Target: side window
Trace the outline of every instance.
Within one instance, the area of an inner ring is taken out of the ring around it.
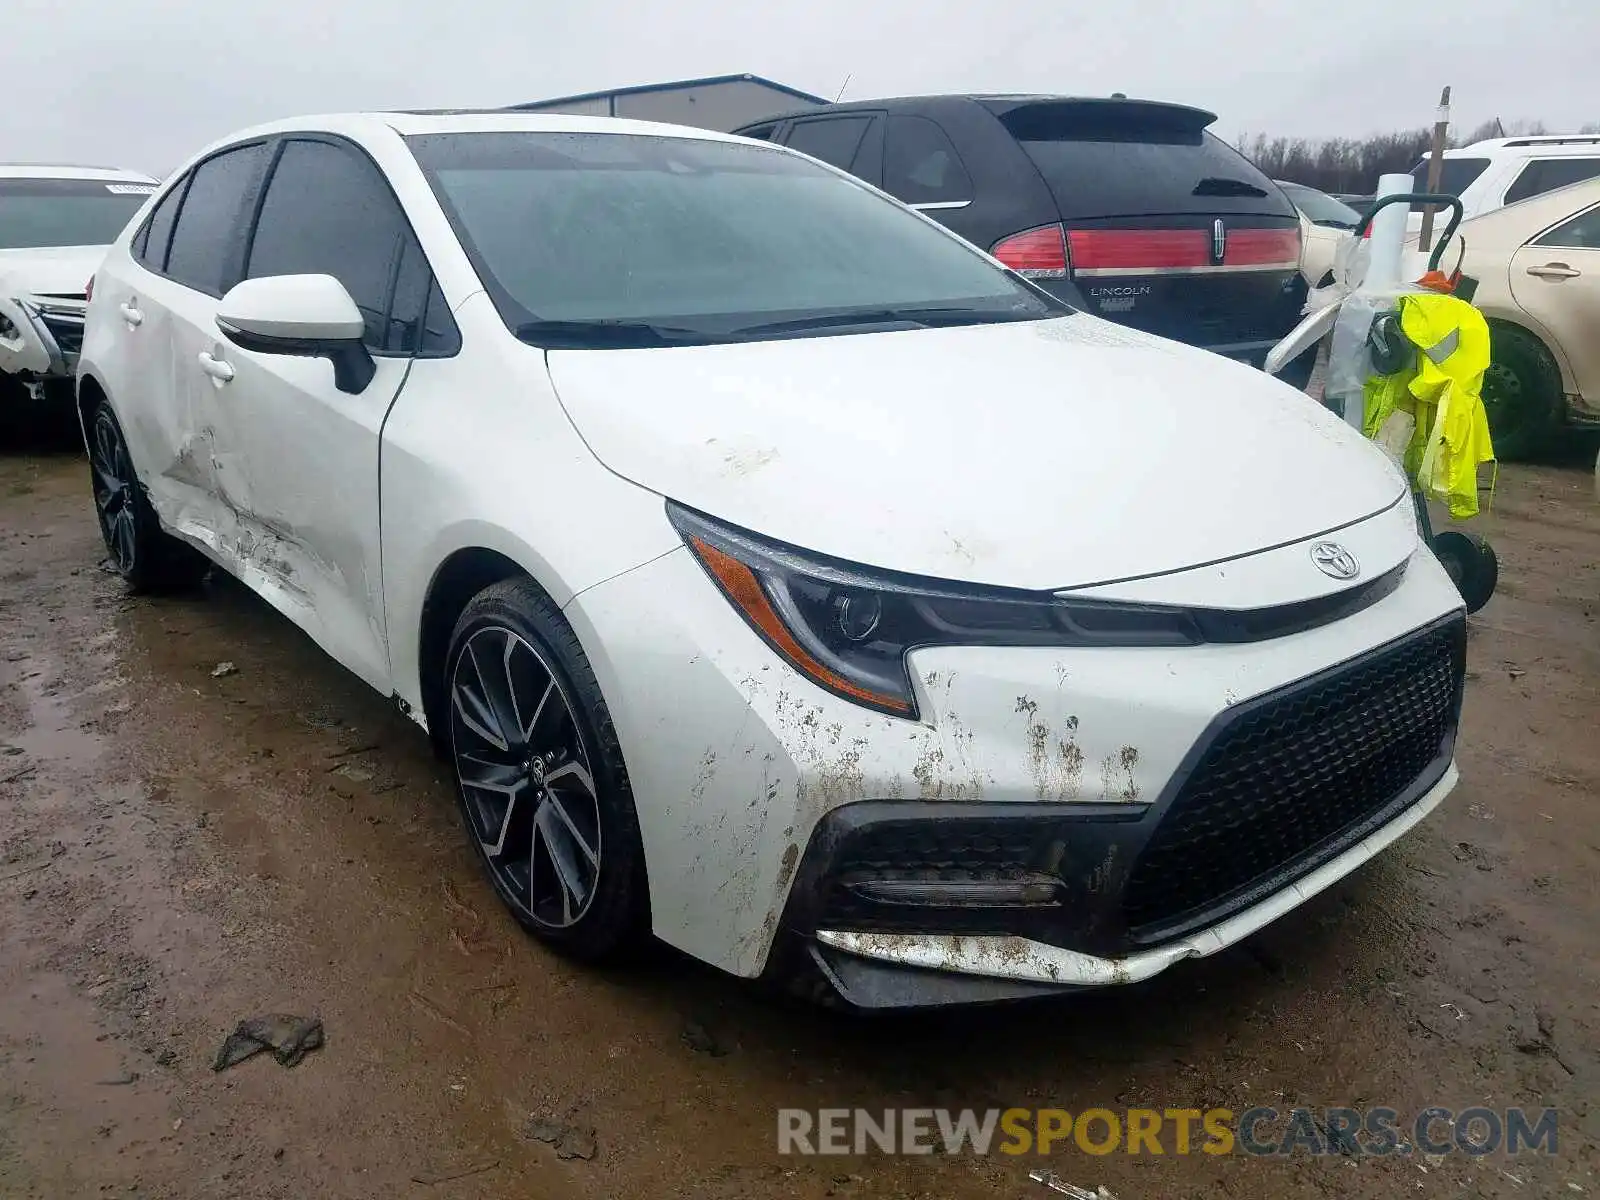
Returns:
[[[198,165],[193,171],[178,214],[167,255],[165,273],[178,282],[219,298],[237,278],[239,252],[247,219],[246,202],[253,199],[268,147],[263,142],[219,153]]]
[[[1600,250],[1600,206],[1595,206],[1545,233],[1537,239],[1534,244],[1542,246],[1581,249]]]
[[[418,354],[425,357],[450,355],[460,349],[459,332],[418,242],[408,231],[400,254],[401,260],[385,325],[385,349],[394,352]]]
[[[773,135],[777,128],[777,123],[774,122],[742,131],[739,136],[762,140],[771,140]]]
[[[867,116],[851,116],[800,121],[793,125],[786,146],[845,170],[849,170],[871,119]]]
[[[287,141],[269,181],[251,241],[245,278],[312,273],[333,275],[345,286],[366,322],[365,344],[374,352],[411,353],[418,350],[432,276],[401,209],[377,168],[354,150],[327,142],[299,139]]]
[[[1600,176],[1600,158],[1573,158],[1535,160],[1527,164],[1506,192],[1505,203],[1509,204],[1571,184]]]
[[[971,181],[953,146],[941,128],[932,121],[922,117],[894,115],[888,119],[884,156],[884,188],[908,204],[958,204],[972,201],[974,192]]]
[[[163,197],[152,212],[138,238],[134,247],[136,259],[149,270],[159,273],[165,272],[167,252],[177,212],[189,179],[185,177],[177,182]]]

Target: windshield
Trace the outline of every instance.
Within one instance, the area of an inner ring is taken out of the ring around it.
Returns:
[[[1314,224],[1343,229],[1355,230],[1362,218],[1361,214],[1345,203],[1327,194],[1304,185],[1282,182],[1280,185],[1298,209]]]
[[[1072,311],[989,261],[943,230],[850,180],[775,147],[628,134],[510,132],[420,135],[407,139],[506,324],[538,345],[638,345],[775,336],[809,336],[885,324],[949,324],[1044,318]]]
[[[112,243],[152,192],[156,185],[99,181],[25,178],[21,179],[0,179],[0,249],[24,249],[50,247],[106,245]]]

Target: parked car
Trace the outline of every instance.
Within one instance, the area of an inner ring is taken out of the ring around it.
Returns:
[[[1536,135],[1490,139],[1444,151],[1438,191],[1460,198],[1467,220],[1574,183],[1600,177],[1600,135],[1577,134],[1573,135]],[[1414,188],[1419,192],[1428,192],[1429,156],[1424,155],[1413,169]],[[1413,234],[1420,232],[1421,208],[1409,213],[1408,231]]]
[[[1324,286],[1332,281],[1333,268],[1340,245],[1352,236],[1362,219],[1362,214],[1334,197],[1309,186],[1280,180],[1276,181],[1298,211],[1301,222],[1301,273],[1310,287]]]
[[[604,958],[643,930],[736,975],[807,979],[864,1007],[985,1000],[1136,980],[1236,941],[1342,876],[1414,825],[1450,791],[1466,637],[1461,598],[1419,538],[1407,484],[1375,445],[1257,370],[1074,311],[927,218],[804,155],[720,134],[599,118],[459,113],[335,116],[263,126],[217,142],[186,163],[112,249],[95,278],[78,384],[95,504],[115,568],[137,589],[192,582],[208,561],[237,576],[427,730],[454,771],[467,835],[499,897],[531,932],[573,955]]]
[[[1139,100],[1005,95],[951,95],[837,104],[764,121],[736,132],[789,146],[859,176],[936,219],[1047,290],[1111,320],[1260,365],[1270,347],[1299,321],[1307,289],[1299,275],[1301,248],[1297,212],[1278,187],[1208,129],[1216,115],[1193,107]],[[1280,373],[1287,382],[1305,384],[1314,355]]]
[[[86,284],[111,242],[154,191],[156,181],[147,175],[114,169],[31,164],[0,165],[0,406],[12,406],[47,390],[58,392],[69,407],[77,355],[83,334]]]
[[[1478,281],[1472,301],[1488,318],[1492,335],[1492,359],[1482,387],[1495,447],[1504,457],[1524,456],[1545,447],[1566,427],[1600,429],[1600,181],[1599,177],[1503,207],[1463,223],[1457,237],[1444,249],[1443,266],[1452,267],[1459,259],[1463,273]]]

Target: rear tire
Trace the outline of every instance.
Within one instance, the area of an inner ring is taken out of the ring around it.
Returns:
[[[164,592],[197,587],[209,569],[209,562],[199,552],[162,531],[155,513],[136,474],[122,429],[109,405],[103,401],[96,406],[87,429],[92,491],[100,527],[113,568],[135,592]]]
[[[596,678],[573,631],[549,597],[525,577],[490,585],[469,603],[456,624],[447,655],[443,685],[449,749],[463,822],[478,859],[498,895],[522,926],[545,943],[579,960],[598,961],[619,957],[648,929],[646,873],[636,812],[617,736]]]
[[[1562,419],[1563,397],[1559,370],[1537,338],[1514,326],[1496,325],[1491,328],[1491,362],[1483,377],[1482,394],[1496,456],[1505,459],[1527,458],[1547,449]]]

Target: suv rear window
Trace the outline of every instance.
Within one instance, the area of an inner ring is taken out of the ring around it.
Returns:
[[[1211,115],[1169,105],[1098,102],[1043,102],[1014,107],[997,115],[1038,169],[1057,200],[1063,220],[1196,214],[1255,214],[1294,217],[1295,211],[1278,188],[1248,160],[1204,129]]]
[[[1459,197],[1464,190],[1482,174],[1489,164],[1489,158],[1477,158],[1445,157],[1443,161],[1438,192]],[[1417,192],[1429,192],[1428,184],[1429,162],[1425,156],[1412,171],[1413,186]]]

